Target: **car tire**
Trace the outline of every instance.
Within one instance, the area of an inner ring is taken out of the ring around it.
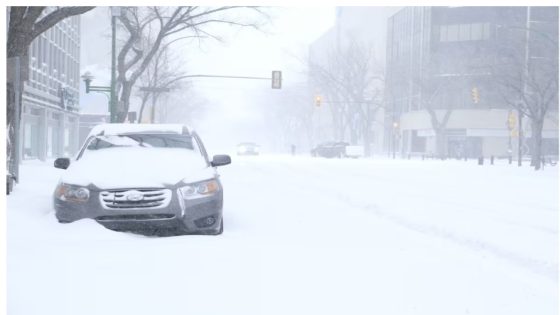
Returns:
[[[212,235],[221,235],[223,232],[223,217],[220,222],[220,225],[217,230],[213,231],[207,234]]]
[[[209,235],[221,235],[223,232],[223,217],[220,222],[220,224],[218,228],[218,229],[212,231],[207,233]]]

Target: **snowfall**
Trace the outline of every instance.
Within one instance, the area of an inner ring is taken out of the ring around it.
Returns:
[[[108,230],[91,220],[82,220],[69,224],[59,224],[53,215],[52,194],[63,171],[53,167],[53,161],[24,161],[21,167],[21,182],[7,199],[7,281],[8,315],[158,314],[390,314],[453,315],[459,314],[518,315],[558,315],[558,214],[559,208],[558,165],[537,172],[526,166],[520,168],[501,160],[494,165],[477,165],[476,161],[403,160],[378,157],[371,159],[326,159],[301,156],[262,155],[254,157],[232,157],[232,164],[219,169],[224,187],[224,233],[219,236],[150,237]]]

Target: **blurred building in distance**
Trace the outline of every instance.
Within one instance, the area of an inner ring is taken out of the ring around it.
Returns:
[[[558,81],[558,7],[405,7],[389,18],[387,26],[386,90],[385,149],[399,151],[401,155],[418,154],[431,154],[452,157],[508,156],[517,150],[519,132],[517,124],[520,117],[498,82],[507,76],[522,72],[528,67],[537,78],[547,80],[543,71],[536,70],[542,62],[549,64],[548,68],[556,69],[555,76]],[[558,155],[558,93],[549,108],[543,127],[543,155]],[[523,152],[528,153],[530,149],[531,122],[525,116],[521,132],[524,137]],[[518,63],[511,63],[511,54],[516,55]],[[509,63],[507,67],[502,66],[507,59]]]

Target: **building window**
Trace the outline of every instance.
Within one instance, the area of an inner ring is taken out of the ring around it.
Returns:
[[[490,23],[475,23],[471,24],[460,24],[440,25],[440,41],[443,42],[466,41],[479,40],[487,40],[490,36]]]
[[[476,24],[472,24],[471,27],[471,39],[474,40],[482,40],[483,38],[483,25],[478,23]]]
[[[466,41],[470,40],[470,24],[460,24],[459,27],[459,41]]]
[[[459,33],[458,35],[459,29],[458,25],[448,25],[447,28],[447,37],[446,41],[458,41],[459,37]]]

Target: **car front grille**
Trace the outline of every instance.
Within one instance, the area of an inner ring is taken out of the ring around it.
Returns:
[[[148,209],[158,209],[167,207],[171,201],[172,193],[170,189],[123,189],[119,190],[114,190],[102,191],[100,194],[100,200],[101,204],[104,208],[109,210]]]

